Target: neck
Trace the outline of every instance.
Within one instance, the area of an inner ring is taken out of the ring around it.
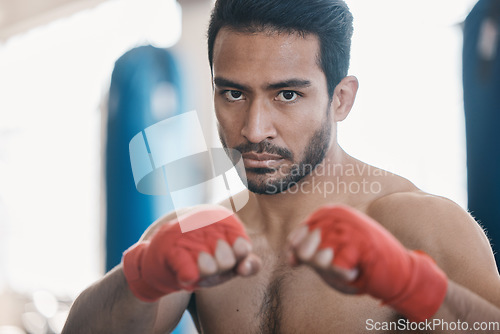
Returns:
[[[329,189],[336,189],[337,183],[344,182],[345,175],[331,175],[337,170],[333,167],[345,166],[351,159],[338,145],[334,145],[327,153],[322,163],[315,168],[312,172],[286,191],[278,194],[272,195],[258,194],[250,193],[250,199],[248,205],[249,210],[247,212],[251,215],[251,219],[253,227],[272,235],[282,235],[286,236],[290,231],[304,220],[309,214],[322,205],[347,202],[347,198],[349,194],[342,192],[333,192]]]

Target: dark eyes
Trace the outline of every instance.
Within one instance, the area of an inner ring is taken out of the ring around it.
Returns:
[[[284,102],[291,102],[295,101],[298,97],[299,96],[297,92],[293,91],[281,91],[276,98],[278,100]]]
[[[294,102],[299,98],[300,94],[294,91],[289,90],[280,91],[280,92],[275,98],[276,101],[287,102]],[[238,101],[246,99],[245,98],[245,97],[241,91],[233,90],[227,90],[223,92],[222,91],[223,96],[230,102],[234,102]]]
[[[243,94],[241,91],[231,90],[227,90],[229,91],[225,91],[224,94],[227,100],[231,102],[242,100],[243,100]]]

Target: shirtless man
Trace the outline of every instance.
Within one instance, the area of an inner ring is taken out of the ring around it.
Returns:
[[[415,327],[403,327],[400,320],[448,322],[448,326],[418,327],[424,332],[452,333],[481,321],[500,321],[500,281],[488,240],[473,218],[452,201],[424,193],[407,180],[363,163],[348,155],[337,143],[336,124],[347,117],[354,102],[358,86],[357,78],[347,75],[353,19],[344,3],[338,0],[218,0],[212,15],[208,37],[210,62],[213,77],[215,109],[221,141],[225,147],[236,149],[243,154],[250,197],[246,206],[235,215],[195,231],[181,233],[176,216],[171,214],[154,223],[137,243],[127,251],[121,264],[81,294],[72,307],[64,333],[166,333],[174,329],[184,311],[189,308],[199,332],[207,333],[321,333],[402,332]],[[205,216],[220,213],[224,209],[210,206],[188,209],[183,213],[190,219],[203,220]]]

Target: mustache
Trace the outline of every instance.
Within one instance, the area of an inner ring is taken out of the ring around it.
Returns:
[[[286,159],[293,160],[293,153],[288,149],[271,144],[268,140],[257,143],[253,143],[249,142],[241,144],[233,148],[238,151],[242,154],[250,152],[261,153],[265,153],[278,155]]]

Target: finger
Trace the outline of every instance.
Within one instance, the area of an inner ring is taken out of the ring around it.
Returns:
[[[219,273],[220,272],[224,272],[229,270],[233,268],[236,263],[236,259],[232,249],[226,241],[219,239],[217,242],[215,253],[215,260],[217,263]]]
[[[341,279],[327,271],[316,269],[318,273],[324,280],[328,284],[335,289],[341,292],[348,294],[354,294],[358,293],[358,292],[357,288],[351,285],[347,284],[346,285],[346,281]]]
[[[248,256],[251,253],[252,249],[252,244],[242,237],[238,237],[234,243],[232,248],[237,261],[239,261],[243,259]]]
[[[360,271],[356,268],[351,269],[347,269],[336,266],[333,265],[330,269],[331,272],[340,279],[345,281],[347,282],[351,282],[355,280],[358,276]]]
[[[231,279],[237,275],[232,271],[228,271],[221,274],[212,275],[207,277],[204,277],[196,284],[200,287],[209,287],[221,284]]]
[[[236,270],[237,274],[244,277],[253,275],[259,272],[262,266],[262,262],[260,258],[256,255],[252,253],[251,252],[248,256],[237,265]]]
[[[308,234],[309,230],[307,226],[302,226],[293,230],[289,235],[287,239],[288,241],[288,245],[286,253],[286,257],[289,265],[293,266],[297,266],[300,264],[297,258],[295,253],[295,249],[300,243]]]
[[[303,262],[309,262],[312,258],[316,251],[321,241],[321,232],[319,229],[315,229],[305,237],[302,241],[296,248],[296,254],[299,260]]]
[[[349,269],[332,264],[335,254],[333,248],[326,248],[320,250],[315,254],[311,263],[318,271],[322,271],[342,281],[348,282],[352,282],[357,278],[359,274],[359,270],[356,268]]]
[[[297,228],[290,233],[288,237],[288,241],[289,243],[292,247],[296,247],[307,235],[309,231],[308,227],[306,226],[302,226],[298,228]]]
[[[205,277],[213,275],[217,273],[218,267],[216,260],[209,254],[203,251],[199,253],[198,260],[198,266],[200,274],[201,277]]]
[[[333,259],[334,253],[332,248],[326,248],[318,251],[314,256],[312,260],[312,264],[317,267],[323,269],[328,269],[331,265]]]
[[[287,251],[286,256],[287,260],[289,265],[293,267],[297,266],[300,264],[295,254],[294,249],[290,247]]]

